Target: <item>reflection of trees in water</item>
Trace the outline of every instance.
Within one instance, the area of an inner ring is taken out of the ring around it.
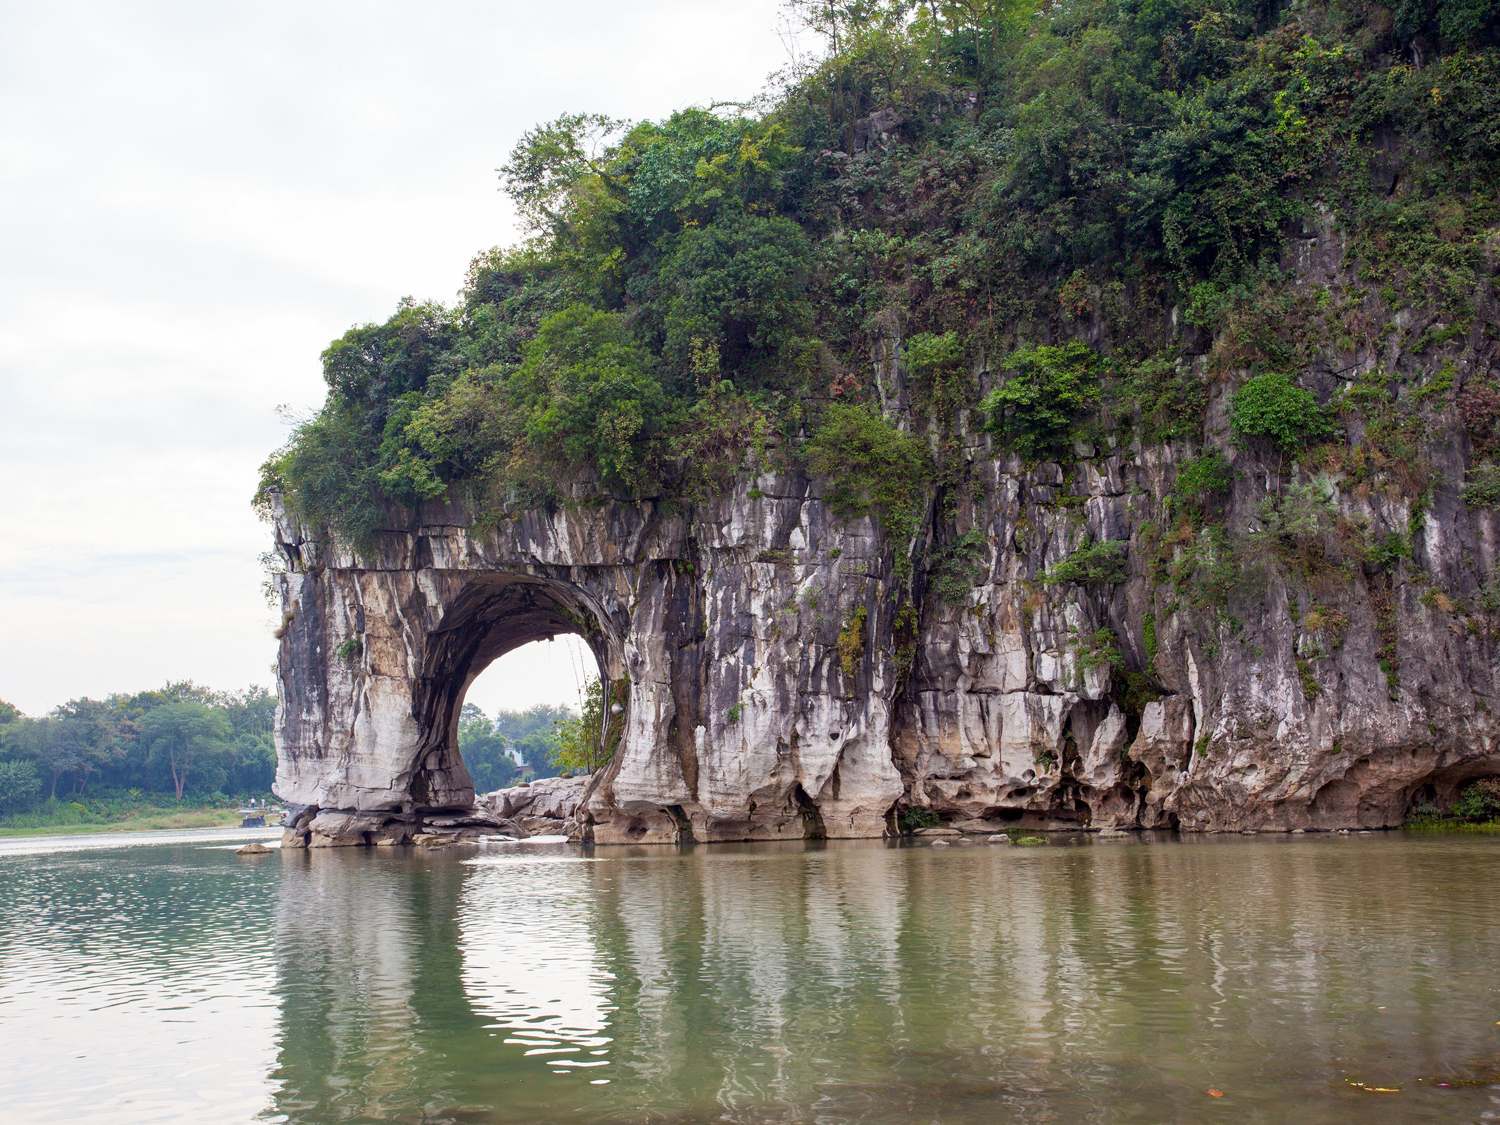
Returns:
[[[1442,904],[1442,928],[1433,927],[1434,902],[1402,888],[1464,885],[1449,865],[1465,861],[1476,884],[1493,887],[1494,874],[1474,849],[1441,859],[1408,846],[1358,852],[1315,843],[1239,846],[1175,846],[1016,850],[891,850],[859,844],[775,856],[770,849],[618,860],[596,866],[594,933],[614,979],[611,1031],[618,1116],[631,1117],[630,1107],[741,1120],[909,1121],[943,1110],[944,1120],[1092,1120],[1104,1113],[1145,1120],[1193,1111],[1208,1076],[1270,1097],[1323,1098],[1362,1066],[1397,1083],[1451,1071],[1482,1048],[1483,1012],[1453,1019],[1455,973],[1493,964],[1500,940],[1484,919],[1483,895],[1456,892]],[[1409,998],[1398,1017],[1392,997]]]

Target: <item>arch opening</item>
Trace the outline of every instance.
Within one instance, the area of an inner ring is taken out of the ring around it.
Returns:
[[[430,810],[472,805],[476,792],[487,792],[506,767],[496,738],[483,748],[484,764],[476,778],[467,766],[460,745],[464,739],[465,703],[476,688],[483,699],[519,667],[545,670],[563,660],[573,665],[554,706],[576,715],[585,708],[578,681],[597,675],[605,701],[618,698],[623,680],[623,655],[616,631],[605,614],[583,590],[566,583],[530,575],[476,575],[429,635],[428,649],[414,699],[414,714],[425,734],[410,787],[416,807]],[[537,646],[544,655],[549,648],[553,659],[536,660]],[[492,712],[480,706],[495,735]]]
[[[461,705],[457,733],[459,753],[479,794],[570,771],[570,764],[553,761],[557,746],[554,729],[559,722],[579,722],[585,710],[590,682],[599,679],[598,661],[580,634],[574,633],[525,643],[495,659],[474,678],[467,689]]]

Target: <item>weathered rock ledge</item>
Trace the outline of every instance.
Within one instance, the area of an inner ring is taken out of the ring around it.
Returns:
[[[525,827],[512,820],[491,815],[479,808],[448,814],[424,812],[405,813],[386,810],[347,811],[304,808],[288,819],[283,835],[283,848],[316,848],[350,846],[381,846],[454,843],[497,836],[525,840],[530,834]]]

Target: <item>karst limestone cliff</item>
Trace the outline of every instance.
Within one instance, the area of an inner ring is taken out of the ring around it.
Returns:
[[[871,518],[838,519],[823,498],[824,481],[793,472],[748,473],[715,502],[520,511],[484,530],[457,504],[396,514],[374,549],[328,551],[283,510],[276,520],[276,546],[286,561],[279,660],[278,793],[297,808],[288,842],[318,844],[404,841],[434,817],[461,824],[476,798],[455,742],[465,687],[496,656],[522,643],[572,631],[586,636],[624,709],[624,730],[609,765],[592,778],[568,830],[594,844],[874,836],[896,831],[900,815],[922,808],[949,822],[1022,823],[1049,828],[1166,827],[1209,831],[1398,825],[1416,800],[1448,795],[1469,778],[1500,772],[1491,700],[1497,700],[1496,624],[1477,606],[1500,547],[1494,513],[1459,500],[1464,461],[1455,444],[1422,513],[1384,491],[1342,489],[1337,473],[1318,477],[1336,519],[1369,537],[1398,536],[1409,558],[1291,581],[1274,559],[1237,559],[1240,589],[1232,604],[1196,604],[1154,568],[1186,548],[1162,543],[1162,506],[1186,452],[1171,445],[1078,446],[1076,462],[1027,467],[975,433],[964,444],[972,484],[920,536],[977,528],[958,597],[935,594],[930,549],[891,541]],[[1265,460],[1226,441],[1224,390],[1209,405],[1208,435],[1235,467],[1230,521],[1262,506],[1269,485]],[[1050,568],[1101,541],[1125,545],[1123,571],[1104,582],[1047,580]]]

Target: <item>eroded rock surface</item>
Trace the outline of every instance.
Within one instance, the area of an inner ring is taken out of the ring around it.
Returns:
[[[277,791],[286,801],[317,811],[306,822],[309,838],[345,842],[372,831],[372,818],[473,807],[476,795],[456,747],[456,721],[468,683],[495,657],[522,643],[572,631],[585,635],[610,683],[626,682],[624,734],[609,767],[592,777],[573,831],[598,843],[881,835],[904,788],[890,748],[889,702],[897,684],[885,545],[869,522],[837,524],[805,480],[763,476],[715,505],[667,516],[648,503],[581,512],[527,513],[482,535],[471,534],[467,512],[443,510],[440,523],[385,535],[378,553],[327,557],[289,516],[278,519],[278,545],[292,566],[283,582]],[[852,675],[843,671],[838,634],[861,608],[867,617]]]
[[[479,535],[464,511],[433,506],[367,556],[323,554],[288,515],[277,521],[278,544],[293,566],[283,580],[277,794],[304,809],[291,835],[313,846],[409,839],[423,817],[475,809],[475,793],[456,747],[456,722],[466,686],[490,660],[518,644],[567,631],[585,635],[609,680],[627,682],[624,734],[606,770],[556,789],[578,799],[570,816],[549,783],[532,786],[527,809],[507,790],[479,806],[494,821],[537,816],[596,844],[882,835],[905,806],[932,809],[947,822],[1024,823],[1040,827],[1171,826],[1200,829],[1372,827],[1399,823],[1418,794],[1443,796],[1471,777],[1500,771],[1490,706],[1497,690],[1492,624],[1445,609],[1433,588],[1472,598],[1495,563],[1495,517],[1436,494],[1405,582],[1365,575],[1310,600],[1266,570],[1262,615],[1203,630],[1201,615],[1173,605],[1140,573],[1155,496],[1169,490],[1173,450],[1114,450],[1081,459],[1069,480],[1053,465],[1031,471],[992,457],[978,438],[969,451],[986,487],[961,501],[957,520],[982,529],[985,546],[961,605],[926,598],[920,572],[908,596],[893,575],[894,551],[869,520],[838,521],[821,499],[817,482],[790,476],[747,477],[721,502],[665,513],[649,502],[587,511],[529,512]],[[1114,587],[1043,586],[1036,577],[1093,537],[1129,542],[1131,576]],[[1405,530],[1411,514],[1391,502],[1336,494],[1343,511],[1381,526]],[[1128,714],[1120,665],[1149,670],[1158,697]],[[1081,637],[1114,636],[1120,659],[1093,662]],[[1380,651],[1393,639],[1400,675],[1387,674]],[[1255,463],[1240,453],[1242,488]],[[1148,612],[1156,653],[1147,658]]]
[[[591,778],[582,776],[569,778],[556,777],[547,778],[481,795],[477,799],[477,807],[499,819],[509,820],[521,825],[531,836],[558,835],[578,836],[580,832],[576,814],[580,803],[587,791]]]

